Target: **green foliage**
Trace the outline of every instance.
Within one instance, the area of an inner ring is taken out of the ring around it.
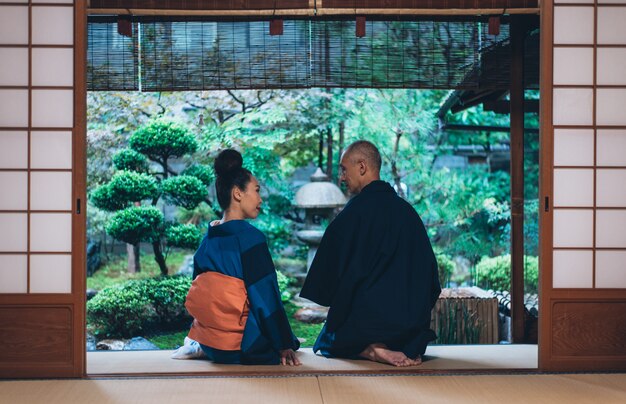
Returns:
[[[449,284],[450,280],[455,268],[455,265],[450,256],[440,252],[436,252],[436,258],[438,266],[438,272],[440,284],[442,288],[447,287]]]
[[[124,170],[116,173],[112,178],[109,184],[113,198],[131,203],[132,202],[138,202],[146,199],[150,199],[155,197],[158,191],[158,187],[155,178],[147,174]]]
[[[191,210],[180,207],[177,213],[177,218],[179,222],[185,223],[189,223],[194,224],[204,229],[207,223],[218,218],[218,217],[214,210],[205,202],[201,202],[197,207]]]
[[[134,206],[117,212],[113,215],[106,231],[114,238],[130,244],[135,245],[141,241],[146,241],[151,242],[159,240],[162,234],[163,228],[163,215],[156,207],[150,206]]]
[[[162,163],[173,157],[181,157],[187,154],[195,152],[198,146],[195,138],[188,128],[181,124],[163,118],[154,120],[136,130],[129,139],[129,144],[132,149],[140,153],[145,155],[152,160]]]
[[[144,155],[135,151],[131,149],[122,149],[116,153],[113,157],[113,163],[114,167],[118,170],[127,170],[132,171],[143,172],[147,171],[148,167],[148,163]]]
[[[166,229],[165,234],[169,246],[195,250],[197,249],[202,239],[202,234],[196,226],[192,224],[178,224],[170,227]]]
[[[288,245],[292,232],[292,222],[289,220],[274,214],[268,213],[263,213],[255,220],[254,224],[266,237],[270,251],[277,252],[283,249]]]
[[[183,345],[184,339],[189,333],[189,329],[184,329],[186,330],[166,333],[159,332],[158,334],[147,336],[147,339],[154,344],[160,349],[165,350],[169,350],[176,349]]]
[[[172,276],[174,277],[153,278],[141,280],[132,280],[120,285],[108,287],[102,290],[93,298],[87,302],[87,316],[89,325],[96,336],[102,338],[109,338],[118,337],[127,338],[147,333],[156,329],[166,330],[179,328],[184,324],[188,324],[191,319],[186,313],[184,306],[186,295],[191,285],[191,278],[182,276]]]
[[[128,201],[117,199],[114,196],[111,188],[109,184],[105,184],[100,186],[91,192],[90,197],[91,202],[99,209],[110,212],[126,208],[129,204]]]
[[[91,200],[98,208],[109,211],[113,211],[126,208],[133,202],[139,202],[145,199],[150,199],[155,197],[158,192],[158,188],[156,180],[151,176],[147,174],[124,170],[116,173],[109,183],[103,185],[94,190],[91,195]]]
[[[208,193],[206,185],[203,184],[201,180],[195,177],[187,175],[179,175],[179,176],[168,178],[161,182],[161,186],[164,197],[166,201],[174,205],[182,206],[186,209],[194,209],[200,202],[204,201]]]
[[[483,257],[480,262],[476,265],[475,272],[476,279],[475,280],[476,285],[482,288],[504,291],[510,290],[511,284],[511,255],[504,255],[496,257]],[[525,293],[537,293],[538,287],[538,257],[530,256],[524,256],[524,285]]]
[[[122,284],[130,280],[134,280],[152,278],[160,275],[160,270],[156,262],[150,254],[142,255],[143,260],[141,271],[134,273],[127,272],[127,261],[126,256],[114,258],[107,262],[90,277],[87,278],[87,289],[101,290],[107,287]],[[175,251],[168,253],[168,266],[170,274],[174,274],[183,263],[191,252],[189,251]]]
[[[180,173],[183,175],[194,177],[198,179],[207,187],[211,185],[215,178],[215,174],[213,168],[209,166],[205,165],[192,165],[187,168]]]
[[[289,302],[284,305],[286,313],[290,323],[293,332],[296,337],[304,339],[301,345],[303,347],[312,347],[324,324],[309,324],[301,322],[295,319],[294,315],[300,307],[291,302]]]
[[[284,303],[290,300],[292,296],[290,292],[288,290],[289,285],[292,283],[292,280],[281,272],[280,271],[276,271],[279,290],[281,293],[281,299]]]

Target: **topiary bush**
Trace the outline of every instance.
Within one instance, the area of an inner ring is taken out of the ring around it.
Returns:
[[[475,282],[477,286],[486,289],[501,290],[510,290],[511,282],[511,255],[504,255],[496,257],[483,257],[480,262],[476,265],[475,272]],[[525,293],[537,293],[538,289],[538,257],[530,256],[524,256],[524,285]]]
[[[134,245],[142,241],[147,241],[151,242],[159,239],[162,230],[163,220],[163,215],[158,208],[151,206],[135,206],[116,212],[112,217],[106,228],[107,232],[113,237],[124,242]]]
[[[144,172],[148,170],[148,162],[145,156],[131,149],[122,149],[114,155],[112,160],[114,167],[118,170],[126,170],[140,172]]]
[[[174,205],[181,206],[186,209],[194,209],[200,202],[204,201],[208,194],[207,188],[200,179],[193,176],[185,175],[179,175],[179,176],[168,178],[162,181],[161,184],[162,191],[166,201]]]
[[[175,225],[168,228],[165,233],[168,242],[168,246],[196,250],[200,244],[202,237],[201,231],[194,224],[181,224],[179,225]]]
[[[215,179],[215,175],[212,167],[204,165],[193,165],[182,171],[181,175],[191,176],[199,179],[204,185],[208,187]]]
[[[191,284],[191,278],[183,276],[172,276],[129,281],[123,284],[104,288],[97,295],[87,302],[87,318],[90,327],[97,338],[127,338],[148,333],[157,330],[167,330],[180,329],[191,322],[191,318],[187,313],[184,306],[185,299]]]

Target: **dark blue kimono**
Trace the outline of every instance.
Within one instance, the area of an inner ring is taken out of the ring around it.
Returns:
[[[194,278],[207,271],[213,271],[243,280],[247,293],[249,311],[243,334],[240,351],[223,351],[200,344],[210,360],[220,363],[262,364],[267,365],[280,363],[280,350],[289,349],[297,350],[300,344],[292,331],[280,298],[275,268],[264,236],[259,230],[244,220],[232,220],[217,226],[210,227],[207,234],[194,256]]]
[[[343,210],[331,223],[324,234],[300,295],[321,305],[330,307],[327,320],[314,346],[314,351],[329,357],[355,358],[371,343],[383,343],[393,350],[404,352],[411,359],[424,353],[428,343],[437,337],[430,327],[431,311],[441,291],[438,278],[437,263],[423,223],[411,205],[397,195],[393,188],[386,182],[375,180],[349,201]]]

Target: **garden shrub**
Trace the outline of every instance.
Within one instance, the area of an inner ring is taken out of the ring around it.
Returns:
[[[192,224],[180,224],[174,225],[166,229],[165,234],[168,242],[168,246],[172,247],[176,247],[193,250],[196,250],[199,246],[203,236],[198,227]]]
[[[134,245],[141,241],[153,242],[160,239],[163,215],[158,208],[151,206],[133,206],[117,212],[112,216],[106,230],[112,237],[130,244]]]
[[[178,176],[165,179],[161,182],[162,191],[166,201],[174,205],[178,205],[183,207],[186,209],[194,209],[200,202],[204,201],[208,193],[206,185],[199,179],[193,176],[187,175],[180,175]]]
[[[504,255],[496,257],[483,257],[480,262],[476,265],[475,272],[475,284],[482,288],[502,291],[506,291],[510,290],[511,282],[510,274],[511,268],[511,255]],[[524,285],[525,293],[537,293],[538,287],[538,257],[530,256],[524,256]]]
[[[276,271],[279,289],[279,290],[281,294],[281,300],[282,302],[286,302],[290,300],[292,296],[290,292],[289,293],[288,288],[292,281],[293,280],[281,272],[280,271]]]
[[[179,275],[168,277],[160,277],[128,281],[123,284],[104,288],[97,295],[87,302],[87,316],[89,327],[97,338],[128,338],[157,331],[179,330],[189,326],[192,320],[186,311],[184,305],[186,297],[192,282],[190,277]],[[288,277],[277,271],[278,282],[282,301],[287,302],[292,295],[286,290],[291,281]]]
[[[186,312],[184,304],[187,293],[191,285],[191,278],[183,276],[174,276],[170,277],[161,277],[139,280],[132,280],[120,285],[104,288],[93,298],[87,302],[87,311],[88,323],[93,329],[94,335],[100,338],[107,338],[118,337],[127,338],[148,333],[155,330],[166,330],[177,329],[191,322],[191,318]]]

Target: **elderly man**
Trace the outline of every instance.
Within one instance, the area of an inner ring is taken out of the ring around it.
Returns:
[[[353,196],[343,210],[332,222],[326,230],[300,295],[321,305],[330,307],[327,320],[314,346],[314,351],[328,357],[363,358],[396,366],[418,366],[428,343],[437,337],[429,327],[432,308],[440,293],[436,260],[423,223],[411,205],[397,195],[389,184],[380,180],[381,156],[375,145],[366,141],[357,141],[349,146],[343,154],[340,162],[342,179]]]

